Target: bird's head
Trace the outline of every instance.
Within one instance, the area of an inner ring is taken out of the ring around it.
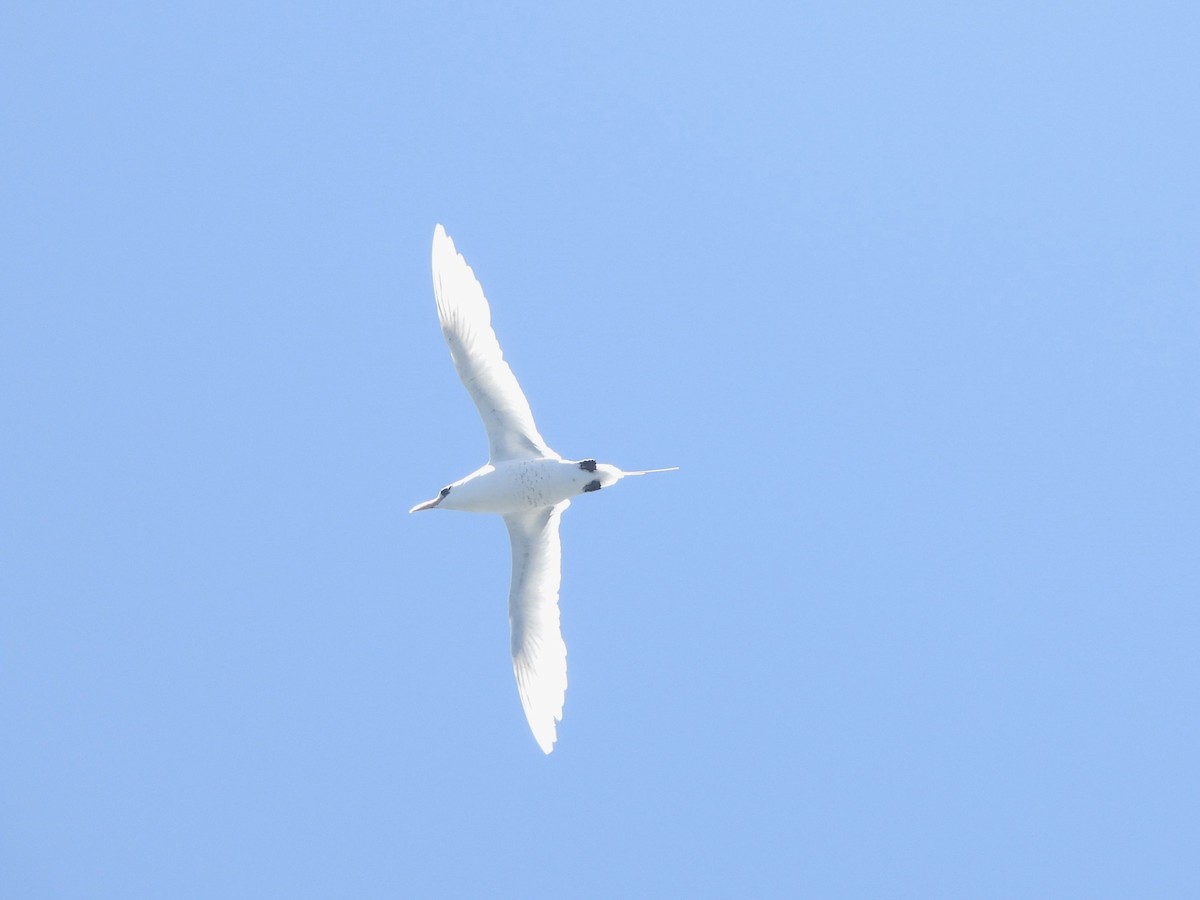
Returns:
[[[598,463],[594,460],[581,460],[576,464],[580,470],[576,477],[578,482],[582,485],[582,491],[586,493],[609,487],[627,476],[635,476],[665,471],[673,471],[675,468],[637,471],[624,471],[613,465]]]
[[[595,480],[599,482],[600,487],[605,488],[615,484],[622,478],[624,473],[618,468],[609,464],[599,463],[595,466],[594,476]]]

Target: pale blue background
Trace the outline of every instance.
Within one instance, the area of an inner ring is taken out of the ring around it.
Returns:
[[[1200,897],[1200,563],[1200,189],[1200,16],[1194,3],[476,4],[14,3],[1,21],[0,308],[0,892],[5,898],[764,897]],[[522,718],[507,657],[508,546],[498,519],[405,510],[484,461],[487,445],[438,334],[428,268],[431,231],[440,220],[482,277],[505,348],[550,443],[565,455],[683,470],[579,499],[564,520],[563,612],[572,677],[558,751],[543,758]]]

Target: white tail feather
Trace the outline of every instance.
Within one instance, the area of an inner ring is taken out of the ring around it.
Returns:
[[[637,476],[662,472],[677,471],[680,467],[667,467],[648,470],[634,471],[622,471],[622,476]]]

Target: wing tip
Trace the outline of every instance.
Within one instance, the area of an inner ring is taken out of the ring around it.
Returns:
[[[565,672],[562,673],[560,684],[548,694],[533,690],[528,678],[529,673],[518,665],[514,665],[520,701],[531,734],[541,750],[547,755],[551,753],[557,740],[557,723],[562,721],[567,686]]]
[[[435,226],[432,243],[432,254],[436,262],[439,257],[446,256],[453,258],[457,253],[454,243],[440,223]]]

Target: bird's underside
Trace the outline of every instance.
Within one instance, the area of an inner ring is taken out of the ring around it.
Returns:
[[[441,490],[438,497],[413,507],[412,511],[436,508],[496,513],[503,516],[512,548],[512,570],[509,597],[509,620],[513,667],[522,707],[536,742],[549,755],[557,738],[556,723],[561,720],[567,684],[566,647],[561,634],[558,599],[561,575],[560,520],[572,497],[606,488],[626,476],[648,472],[628,472],[591,460],[565,460],[547,445],[536,427],[530,406],[504,357],[491,324],[490,309],[479,282],[441,225],[436,226],[432,252],[433,283],[440,324],[456,370],[476,406],[487,433],[490,455],[488,464]]]
[[[537,743],[547,755],[556,741],[556,722],[561,721],[566,689],[566,647],[561,635],[558,601],[561,569],[560,517],[571,501],[562,496],[545,505],[504,513],[512,550],[512,569],[509,596],[510,639],[514,672],[524,713]],[[490,309],[479,281],[440,224],[434,234],[432,255],[433,283],[440,324],[457,372],[475,404],[489,439],[489,465],[561,459],[540,436],[530,406],[503,355],[491,323]],[[538,494],[536,479],[526,478],[526,494]]]

